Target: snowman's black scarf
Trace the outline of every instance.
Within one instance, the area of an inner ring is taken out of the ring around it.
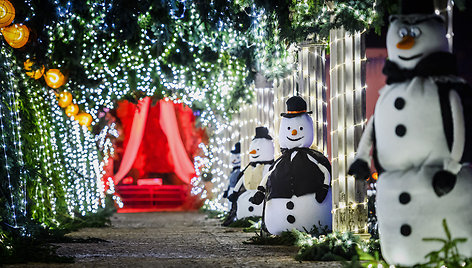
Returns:
[[[420,61],[418,63],[413,70],[402,69],[395,63],[387,59],[382,71],[387,77],[386,83],[389,85],[395,83],[402,82],[413,78],[419,76],[419,77],[438,76],[455,75],[457,74],[456,59],[454,55],[450,53],[446,52],[436,52],[426,57]]]
[[[271,160],[267,161],[261,161],[251,162],[248,164],[252,166],[255,167],[259,164],[264,165],[272,165],[274,162],[274,160]]]
[[[278,158],[270,168],[270,170],[275,169],[271,174],[267,183],[268,199],[269,200],[273,198],[291,198],[293,195],[300,196],[307,194],[316,193],[322,189],[324,182],[324,174],[315,163],[308,159],[308,154],[315,159],[331,173],[331,166],[328,159],[321,153],[315,150],[308,148],[293,148],[291,149],[282,149],[283,155],[279,158]],[[297,154],[292,161],[291,156],[296,150]]]

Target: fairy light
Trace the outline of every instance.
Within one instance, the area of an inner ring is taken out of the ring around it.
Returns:
[[[205,24],[193,1],[179,1],[185,9],[178,11],[172,6],[169,11],[176,28],[169,30],[164,24],[157,28],[161,35],[169,35],[169,40],[162,44],[162,52],[157,55],[151,53],[157,42],[144,26],[138,34],[140,38],[134,50],[127,41],[119,43],[114,33],[107,39],[102,37],[103,27],[107,27],[105,19],[109,6],[100,2],[88,3],[92,16],[86,19],[71,12],[71,3],[54,0],[58,21],[53,25],[46,25],[50,45],[45,57],[55,59],[54,42],[59,41],[68,43],[77,39],[73,24],[87,30],[82,42],[80,63],[85,70],[88,80],[103,81],[94,87],[83,86],[80,81],[70,80],[66,86],[82,94],[75,95],[75,102],[93,117],[92,127],[98,122],[98,111],[104,107],[114,109],[115,101],[137,91],[144,96],[152,96],[158,93],[170,100],[191,106],[198,102],[201,108],[200,122],[211,134],[210,144],[198,146],[205,152],[193,161],[198,176],[192,179],[193,193],[205,196],[205,191],[201,186],[201,175],[211,173],[214,186],[213,192],[219,194],[216,202],[206,200],[208,204],[216,208],[225,208],[221,198],[230,166],[228,145],[240,139],[247,146],[255,126],[268,124],[270,129],[273,120],[266,121],[278,113],[275,108],[253,104],[250,109],[240,111],[248,114],[239,120],[237,115],[228,113],[231,97],[249,74],[243,59],[237,58],[233,52],[242,47],[255,47],[261,70],[272,77],[282,77],[288,73],[294,73],[296,61],[291,50],[287,50],[276,25],[269,25],[270,14],[252,4],[249,10],[252,21],[249,32],[251,40],[239,32],[230,18],[221,18],[217,31],[209,36],[203,28],[194,26]],[[60,191],[65,193],[68,212],[72,217],[76,211],[83,215],[97,211],[100,201],[105,198],[104,191],[114,194],[114,185],[104,179],[105,174],[103,169],[109,159],[99,160],[96,143],[104,155],[113,155],[113,148],[105,133],[113,133],[112,127],[101,131],[97,137],[93,136],[87,128],[79,126],[73,119],[64,118],[63,111],[56,106],[54,95],[41,87],[41,92],[48,92],[46,97],[38,93],[39,87],[28,89],[28,94],[36,100],[30,100],[37,116],[41,144],[35,144],[37,166],[44,174],[47,180],[36,182],[35,196],[39,202],[50,202],[52,214],[56,214],[56,197]],[[180,42],[184,42],[194,54],[191,63],[181,66],[172,64],[171,56],[181,54]],[[240,106],[244,103],[253,99],[254,87],[246,87],[242,92],[243,97],[235,104]],[[274,27],[274,46],[270,47],[263,41],[267,39],[267,27]],[[208,49],[216,55],[216,62],[211,63],[203,60],[202,52]],[[144,24],[152,15],[148,12],[139,15],[138,24]],[[327,107],[326,101],[310,96],[309,101]],[[60,68],[67,65],[64,59],[49,63]],[[328,123],[322,118],[316,118],[315,123],[324,128]],[[256,111],[268,117],[250,117],[250,111]],[[363,18],[363,14],[356,15],[367,24],[372,21],[371,16]],[[60,176],[60,186],[53,185],[52,179]],[[351,6],[341,4],[337,10],[344,8],[356,12]],[[110,64],[112,55],[121,55],[114,64]],[[44,216],[48,213],[46,206],[38,206]],[[274,96],[274,103],[284,103],[284,99]],[[307,5],[306,0],[297,4],[303,10]],[[319,86],[324,92],[327,86],[322,82]],[[112,198],[119,203],[119,197],[115,194]],[[132,79],[136,81],[134,87],[128,82]],[[30,0],[26,2],[34,14]],[[185,36],[199,36],[191,40]],[[271,128],[275,134],[277,123]],[[323,14],[316,19],[323,20]],[[327,13],[327,9],[323,7],[323,13]],[[269,94],[266,89],[262,95]],[[275,56],[275,60],[266,60]],[[273,63],[267,67],[266,62]],[[366,90],[360,86],[359,91]]]
[[[347,175],[348,165],[353,161],[359,136],[366,123],[365,112],[361,110],[365,101],[365,74],[360,71],[362,65],[366,63],[365,51],[361,50],[362,31],[351,34],[340,29],[331,31],[331,65],[330,69],[331,85],[330,97],[331,109],[331,151],[333,195],[339,197],[333,200],[333,229],[339,231],[353,231],[357,233],[368,233],[367,216],[367,203],[366,196],[360,195],[356,192],[358,182],[352,176]],[[355,218],[356,222],[349,222],[348,218]]]
[[[17,227],[18,226],[17,221],[17,217],[15,204],[16,204],[15,200],[13,196],[13,192],[14,190],[12,186],[11,179],[10,171],[10,167],[8,163],[7,149],[7,145],[5,135],[5,128],[3,120],[3,111],[4,111],[3,107],[3,103],[0,103],[0,124],[2,140],[2,146],[4,154],[5,166],[6,173],[7,177],[8,185],[10,196],[10,204],[13,222],[15,227]],[[7,90],[7,94],[11,94],[11,92]]]

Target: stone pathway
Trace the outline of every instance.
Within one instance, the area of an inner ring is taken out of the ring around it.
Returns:
[[[75,264],[41,264],[15,265],[15,267],[184,267],[188,268],[195,267],[340,267],[340,263],[332,262],[296,262],[293,257],[297,251],[297,247],[248,245],[241,243],[252,237],[255,233],[244,233],[238,228],[231,228],[221,227],[219,221],[215,219],[207,219],[206,215],[196,212],[158,212],[154,213],[116,214],[112,217],[112,228],[87,228],[67,235],[76,238],[98,238],[108,241],[95,243],[61,243],[57,252],[61,255],[75,257]]]

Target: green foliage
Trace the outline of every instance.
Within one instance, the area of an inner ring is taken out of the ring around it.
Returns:
[[[325,236],[321,236],[317,239],[315,238],[310,238],[300,241],[301,248],[295,258],[295,259],[300,261],[304,260],[331,261],[345,261],[350,260],[357,255],[356,247],[362,242],[359,237],[349,232],[343,233],[343,234],[335,232]]]
[[[0,238],[0,264],[8,264],[21,263],[34,262],[57,263],[69,263],[73,262],[73,258],[60,256],[57,255],[56,251],[58,247],[42,241],[40,237],[37,236],[21,237],[17,235],[5,235],[4,233],[3,238]],[[0,229],[0,237],[2,235]]]
[[[318,224],[318,226],[314,225],[312,229],[309,231],[304,230],[313,237],[315,237],[317,238],[323,235],[324,236],[325,236],[332,232],[327,225],[322,225],[320,221]]]
[[[464,238],[453,238],[447,225],[446,219],[443,219],[442,223],[446,238],[423,238],[423,241],[428,242],[442,243],[444,245],[439,249],[428,253],[425,257],[429,261],[422,264],[418,264],[413,267],[419,268],[432,268],[449,267],[453,268],[468,267],[468,268],[472,267],[472,258],[460,254],[457,246],[461,243],[465,243],[468,239]],[[358,247],[357,251],[360,258],[347,265],[349,267],[377,267],[381,264],[384,268],[389,266],[382,258],[380,254],[380,247],[378,246],[367,248],[362,248]]]
[[[430,242],[439,242],[444,244],[439,250],[431,252],[425,256],[429,261],[426,263],[421,265],[421,267],[458,267],[472,267],[472,259],[469,258],[460,254],[457,246],[461,243],[465,243],[467,240],[467,238],[453,238],[447,225],[446,219],[443,219],[442,224],[446,235],[446,239],[442,238],[423,238],[423,241]]]
[[[231,223],[228,227],[245,228],[253,226],[255,222],[260,222],[258,221],[262,218],[260,217],[245,217],[247,218],[239,219]]]
[[[291,246],[296,245],[297,240],[299,233],[298,231],[298,233],[294,231],[287,231],[283,232],[279,235],[271,235],[263,231],[261,234],[260,234],[256,232],[256,235],[252,237],[247,241],[243,242],[244,244],[265,245],[280,245]]]
[[[225,217],[225,213],[221,211],[216,210],[212,210],[205,206],[204,206],[199,209],[199,210],[201,213],[205,213],[206,214],[208,218],[213,219],[223,219]]]

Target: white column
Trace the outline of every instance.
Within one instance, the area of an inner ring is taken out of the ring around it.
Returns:
[[[352,176],[347,175],[347,170],[354,157],[363,128],[366,122],[365,117],[365,50],[363,36],[359,33],[352,34],[340,29],[330,31],[330,46],[331,56],[330,60],[331,106],[331,147],[333,202],[333,229],[337,231],[352,231],[359,234],[367,233],[367,204],[365,182],[356,181]]]

